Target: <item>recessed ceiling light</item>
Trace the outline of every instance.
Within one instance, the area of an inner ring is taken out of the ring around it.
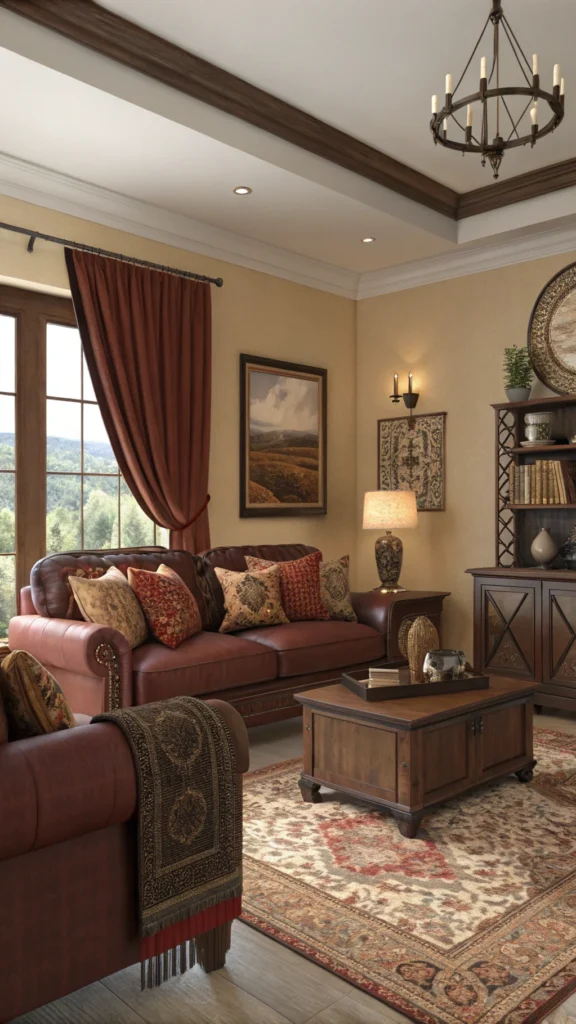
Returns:
[[[240,195],[246,195],[251,193],[252,189],[247,186],[238,186],[233,189],[235,194]]]
[[[362,242],[366,244],[374,242],[376,240],[375,237],[367,236],[369,237],[366,237],[362,238]]]

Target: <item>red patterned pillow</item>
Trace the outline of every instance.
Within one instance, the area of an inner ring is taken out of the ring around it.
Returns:
[[[168,566],[160,565],[157,572],[131,568],[127,570],[128,580],[140,603],[152,634],[162,643],[171,648],[176,648],[186,639],[202,630],[202,621],[196,600],[180,576]]]
[[[320,563],[323,556],[319,551],[296,560],[282,561],[277,563],[252,556],[246,556],[246,563],[249,570],[262,570],[276,564],[280,567],[282,604],[287,617],[291,621],[322,620],[330,619],[330,615],[322,603],[320,591]]]

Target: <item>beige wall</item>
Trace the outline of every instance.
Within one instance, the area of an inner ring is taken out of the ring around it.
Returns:
[[[525,344],[528,321],[536,296],[553,274],[576,258],[566,254],[358,302],[357,315],[357,350],[358,424],[357,431],[358,523],[360,528],[362,493],[377,487],[376,420],[405,413],[404,406],[393,406],[389,399],[393,373],[398,372],[404,390],[409,369],[414,373],[415,390],[421,392],[417,413],[446,411],[446,512],[420,513],[418,528],[401,532],[405,550],[402,582],[408,587],[451,591],[452,597],[446,606],[444,641],[451,646],[461,646],[472,656],[472,579],[463,573],[466,568],[494,565],[495,554],[494,497],[494,413],[489,404],[506,400],[502,382],[503,348],[513,344]],[[363,588],[376,584],[373,544],[377,534],[359,529],[358,556],[359,585]]]
[[[161,263],[225,278],[223,289],[213,288],[213,347],[214,369],[212,438],[210,482],[212,543],[216,544],[300,541],[318,546],[330,558],[354,551],[356,543],[355,428],[355,302],[260,273],[16,200],[0,196],[0,220]],[[260,520],[239,518],[239,354],[244,352],[328,368],[328,514],[324,516]],[[66,289],[68,284],[62,247],[38,241],[32,256],[26,252],[27,238],[0,230],[0,278],[15,283]]]

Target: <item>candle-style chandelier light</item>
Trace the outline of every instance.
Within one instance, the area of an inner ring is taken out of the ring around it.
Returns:
[[[533,147],[536,141],[555,130],[564,117],[564,80],[560,74],[560,65],[554,65],[552,93],[541,89],[537,54],[533,55],[531,66],[503,12],[501,0],[493,0],[492,7],[477,43],[454,90],[452,86],[452,74],[446,74],[444,106],[439,111],[437,95],[432,97],[432,118],[430,124],[435,143],[457,151],[481,154],[483,167],[489,161],[496,179],[506,150],[529,144]],[[480,57],[480,84],[478,92],[457,99],[456,94],[491,23],[493,27],[493,52],[489,75],[486,57]],[[501,86],[501,58],[500,43],[506,39],[525,80],[525,84],[514,86]],[[527,101],[518,119],[513,116],[507,97],[524,96]],[[530,111],[530,130],[522,135],[520,125]],[[480,104],[478,130],[474,130],[474,104]],[[460,110],[467,116],[465,125]]]

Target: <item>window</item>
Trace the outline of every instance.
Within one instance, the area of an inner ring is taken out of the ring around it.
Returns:
[[[90,379],[77,328],[48,322],[46,329],[46,545],[48,553],[76,549],[99,549],[146,546],[164,542],[167,532],[155,526],[140,507],[122,478],[107,435]]]
[[[0,637],[5,635],[9,617],[15,613],[16,590],[28,583],[30,570],[35,561],[47,553],[70,550],[138,547],[169,543],[168,532],[156,526],[141,509],[122,478],[105,429],[85,361],[70,300],[0,286]]]

